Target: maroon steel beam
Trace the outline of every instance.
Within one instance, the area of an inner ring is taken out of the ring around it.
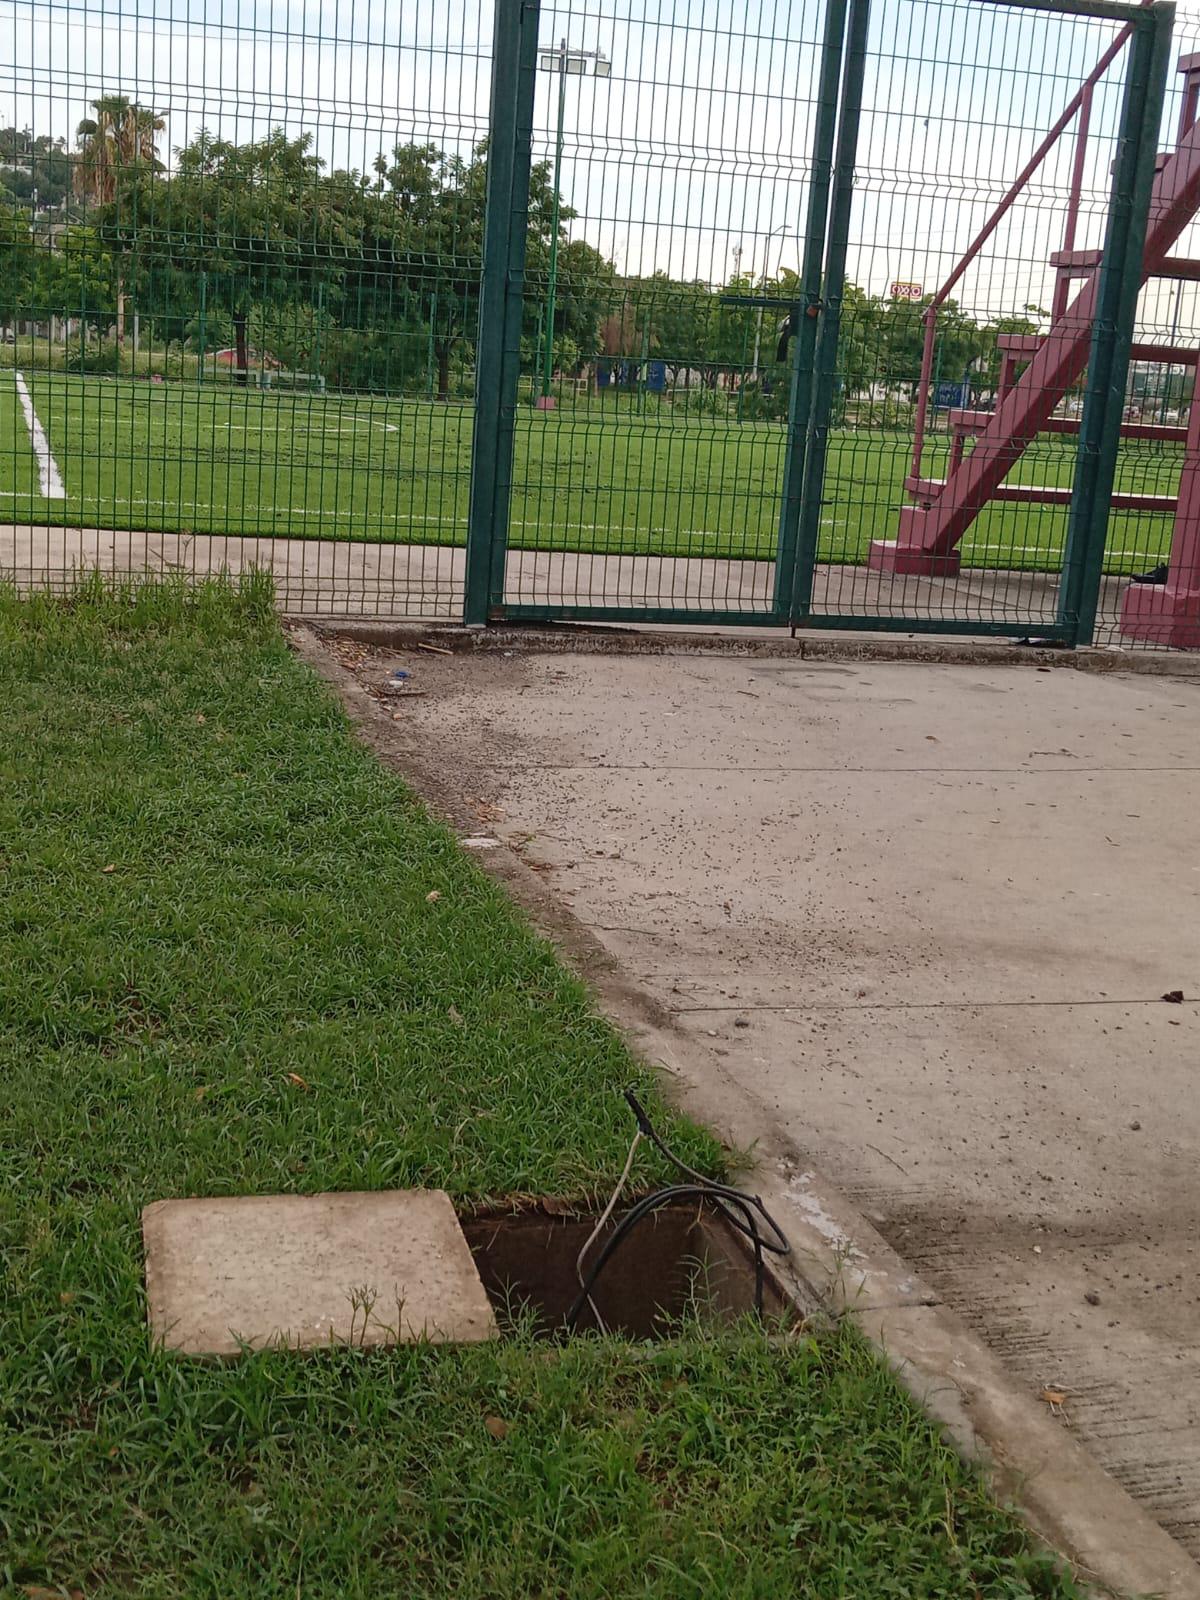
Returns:
[[[1173,442],[1185,442],[1188,432],[1187,426],[1163,423],[1125,422],[1120,429],[1122,437]],[[948,412],[947,425],[952,434],[974,436],[981,434],[990,425],[994,412],[952,409]],[[1051,415],[1044,423],[1041,431],[1049,434],[1074,435],[1080,432],[1080,419]]]
[[[1064,251],[1072,251],[1074,247],[1082,192],[1084,168],[1094,85],[1088,84],[1080,106],[1076,135],[1076,142],[1063,244]],[[1052,307],[1052,320],[1056,322],[1065,310],[1069,299],[1069,281],[1060,275],[1056,282]]]
[[[1187,442],[1177,499],[1166,583],[1129,585],[1122,598],[1120,633],[1126,637],[1137,637],[1180,648],[1200,650],[1200,368],[1198,364],[1189,422]]]
[[[1194,365],[1200,352],[1196,348],[1149,341],[1136,341],[1131,347],[1131,354],[1134,359],[1180,365]],[[1041,346],[1044,335],[1000,334],[997,339],[998,348],[1010,359],[1021,356],[1032,356]]]
[[[897,541],[874,541],[869,558],[871,567],[918,571],[950,571],[957,560],[954,548],[1022,452],[1087,366],[1099,289],[1098,275],[1086,282],[1058,325],[1050,329],[1021,377],[993,414],[991,423],[933,506],[902,508]],[[1200,204],[1200,125],[1194,124],[1154,180],[1142,267],[1142,282],[1154,275]]]
[[[1053,253],[1050,258],[1050,265],[1059,270],[1062,276],[1068,278],[1085,278],[1098,268],[1103,253],[1099,250],[1078,250],[1065,250]],[[1160,278],[1179,279],[1187,281],[1200,281],[1200,260],[1181,257],[1166,257],[1157,267],[1153,275]]]
[[[1070,486],[1011,485],[1002,483],[991,498],[999,502],[1031,503],[1069,506],[1074,492]],[[1125,511],[1142,511],[1170,515],[1175,511],[1176,501],[1174,496],[1139,492],[1117,491],[1112,495],[1111,504],[1114,509]],[[943,489],[946,479],[906,478],[905,489],[919,499],[934,502]]]
[[[914,425],[913,474],[919,475],[928,407],[928,396],[933,364],[937,310],[968,268],[1079,110],[1099,79],[1112,63],[1132,33],[1132,26],[1127,24],[1112,42],[1046,135],[950,275],[933,297],[924,315],[925,335]]]

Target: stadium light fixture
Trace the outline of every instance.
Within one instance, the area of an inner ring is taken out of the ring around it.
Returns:
[[[545,319],[541,383],[541,395],[537,403],[540,410],[551,410],[555,404],[552,388],[560,204],[560,179],[563,148],[566,77],[591,75],[603,79],[610,79],[612,63],[602,50],[588,51],[572,48],[563,38],[555,50],[540,52],[539,63],[542,70],[557,73],[559,79],[557,105],[556,138],[553,174],[552,227]]]

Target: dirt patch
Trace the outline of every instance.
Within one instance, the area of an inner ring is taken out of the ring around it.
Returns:
[[[482,1281],[502,1324],[516,1313],[532,1312],[547,1335],[595,1329],[598,1315],[606,1328],[636,1338],[664,1337],[687,1314],[709,1323],[726,1323],[757,1310],[755,1267],[745,1247],[724,1218],[711,1206],[670,1204],[648,1216],[615,1252],[572,1322],[571,1315],[581,1294],[578,1267],[581,1251],[592,1242],[583,1263],[585,1275],[629,1212],[623,1207],[596,1233],[597,1215],[536,1205],[468,1213],[459,1218]],[[790,1306],[765,1267],[761,1295],[763,1313],[771,1322],[782,1322]]]

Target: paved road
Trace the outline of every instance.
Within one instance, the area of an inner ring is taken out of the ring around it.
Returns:
[[[520,654],[420,659],[422,698],[406,709],[473,793],[501,808],[500,832],[517,845],[641,981],[728,1059],[726,1064],[1000,1354],[1027,1390],[1065,1389],[1068,1424],[1193,1553],[1200,1556],[1200,902],[1200,679],[756,657]],[[384,677],[399,658],[369,657],[361,670]]]

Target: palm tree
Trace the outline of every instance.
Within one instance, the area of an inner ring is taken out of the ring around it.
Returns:
[[[95,117],[82,119],[76,130],[77,150],[73,174],[73,185],[78,196],[96,206],[110,205],[115,198],[119,172],[144,165],[156,172],[163,170],[158,155],[156,135],[165,129],[165,117],[151,109],[141,106],[122,95],[107,95],[90,102]],[[116,339],[119,347],[124,344],[125,300],[122,284],[118,277],[116,301]]]

